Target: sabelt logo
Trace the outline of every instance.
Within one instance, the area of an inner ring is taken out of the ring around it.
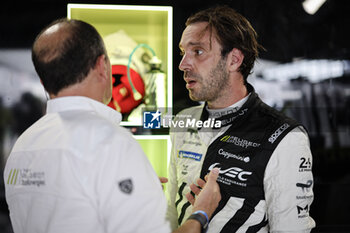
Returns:
[[[249,177],[252,173],[253,172],[245,171],[242,169],[237,167],[233,167],[223,170],[222,171],[220,163],[214,163],[209,167],[209,171],[211,171],[213,168],[218,167],[220,168],[220,170],[219,174],[225,175],[225,176],[233,178],[237,178],[241,181],[247,181],[248,175]]]

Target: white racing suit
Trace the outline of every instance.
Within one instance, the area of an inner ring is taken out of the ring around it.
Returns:
[[[310,150],[308,136],[302,127],[292,119],[286,117],[263,103],[253,90],[248,99],[240,109],[236,112],[217,119],[225,126],[219,129],[195,128],[180,129],[172,128],[171,137],[173,145],[169,167],[169,180],[167,188],[168,206],[167,217],[173,229],[185,222],[192,212],[192,207],[184,195],[190,191],[189,185],[196,182],[197,178],[203,178],[213,167],[220,167],[219,182],[222,198],[210,222],[208,232],[310,232],[315,225],[314,221],[309,215],[310,206],[313,200],[312,156]],[[177,115],[175,121],[184,121],[188,118],[206,120],[208,113],[203,105],[186,109]]]

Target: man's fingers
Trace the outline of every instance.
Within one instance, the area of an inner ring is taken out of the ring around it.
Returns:
[[[206,180],[208,183],[208,179],[211,179],[211,182],[216,182],[217,178],[219,174],[219,170],[218,168],[214,168],[210,173],[205,176],[205,181],[200,178],[197,179],[197,182],[198,186],[197,186],[193,184],[190,185],[191,190],[196,194],[194,195],[199,195],[199,194],[201,190],[199,189],[202,188],[203,189],[206,184]],[[198,188],[199,185],[200,188]]]
[[[160,182],[163,183],[167,183],[168,181],[169,180],[165,177],[159,177]]]
[[[198,178],[197,181],[198,186],[201,186],[199,187],[204,188],[204,186],[206,182],[204,181],[200,178]]]
[[[200,191],[201,191],[200,188],[198,188],[195,184],[191,184],[190,187],[191,191],[196,195],[199,195]]]
[[[209,218],[213,213],[217,207],[221,199],[220,189],[219,185],[216,181],[219,175],[219,171],[221,171],[217,168],[213,168],[210,172],[207,177],[207,181],[201,191],[199,195],[196,195],[195,201],[193,205],[193,209],[194,211],[198,210],[202,210],[206,212],[208,214]],[[192,198],[188,197],[193,201],[193,196]]]
[[[210,192],[213,194],[207,197],[210,198],[215,198],[214,205],[213,212],[217,206],[217,205],[221,198],[219,187],[216,181],[218,177],[219,173],[219,168],[215,168],[211,170],[211,171],[206,177],[207,182],[203,181],[205,180],[199,179],[197,180],[197,184],[203,189],[205,185],[209,185],[210,189],[209,194]],[[191,191],[197,196],[201,193],[201,189],[196,185],[191,183],[190,187]],[[187,200],[194,206],[195,200],[194,196],[190,193],[187,193],[186,196]],[[206,201],[202,199],[201,203]],[[207,189],[207,194],[203,195],[208,195],[208,191]],[[216,194],[214,197],[212,195],[213,195]],[[206,198],[204,198],[204,199],[208,199]]]
[[[216,168],[212,169],[208,176],[207,180],[208,184],[210,182],[216,182],[217,179],[219,175],[219,170],[220,172],[219,168]]]
[[[206,181],[207,183],[210,175],[212,180],[212,181],[216,181],[219,174],[219,168],[214,168],[210,173],[206,175],[204,179],[205,179],[205,181],[200,178],[197,179],[197,183],[201,188],[205,188],[204,187],[206,183]],[[211,174],[212,173],[214,174]]]
[[[187,193],[186,196],[187,200],[193,205],[194,205],[195,199],[191,193]]]

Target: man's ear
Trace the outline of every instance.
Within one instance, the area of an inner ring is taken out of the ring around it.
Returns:
[[[52,96],[54,95],[50,95],[46,90],[42,81],[42,79],[40,79],[40,82],[44,90],[45,95],[47,100],[50,100],[48,99],[53,98]]]
[[[108,78],[107,75],[108,77],[107,67],[106,56],[104,55],[102,55],[98,57],[96,62],[95,67],[97,73],[99,77],[104,78]]]
[[[244,57],[243,53],[238,49],[235,48],[234,47],[228,55],[227,65],[229,66],[228,68],[230,72],[237,72],[243,61]]]

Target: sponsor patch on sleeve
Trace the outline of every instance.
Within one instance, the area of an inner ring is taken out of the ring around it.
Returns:
[[[192,159],[196,161],[200,161],[202,157],[202,154],[197,153],[193,152],[180,150],[179,152],[178,150],[178,157],[181,158],[185,158]]]

